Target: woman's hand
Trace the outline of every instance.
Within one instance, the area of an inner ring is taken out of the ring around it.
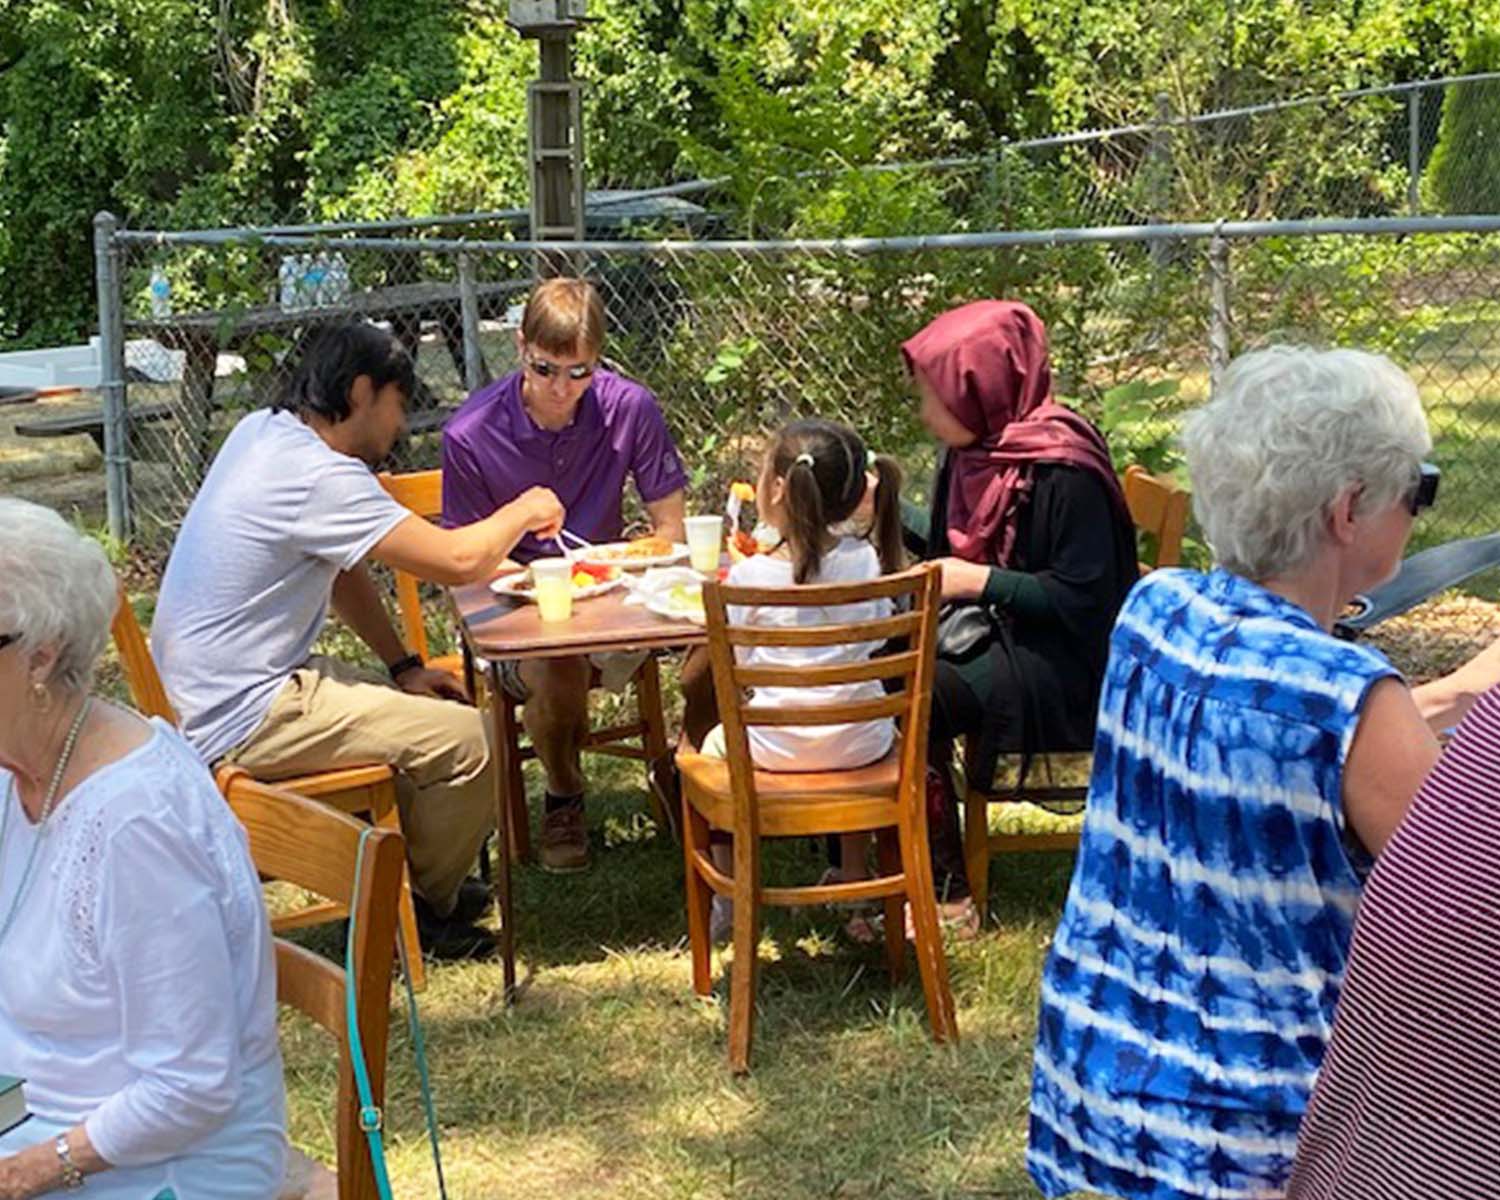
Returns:
[[[989,578],[990,567],[954,557],[945,557],[937,560],[941,568],[941,592],[943,600],[978,600]]]

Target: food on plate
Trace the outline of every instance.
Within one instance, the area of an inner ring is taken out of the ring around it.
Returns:
[[[574,594],[614,580],[620,574],[618,569],[600,565],[575,563],[571,581]],[[535,591],[535,581],[529,571],[525,578],[516,582],[513,587],[516,592],[529,595]]]
[[[591,557],[607,560],[622,560],[667,557],[674,553],[675,548],[672,542],[667,539],[654,535],[646,535],[619,546],[599,547],[590,552]]]
[[[732,562],[737,562],[754,555],[762,552],[761,547],[750,533],[742,530],[735,530],[729,541],[729,555]]]
[[[694,616],[701,619],[706,616],[701,584],[679,584],[670,588],[667,594],[671,606],[685,615]]]
[[[747,481],[736,481],[730,484],[730,495],[744,501],[752,503],[755,499],[755,486]]]

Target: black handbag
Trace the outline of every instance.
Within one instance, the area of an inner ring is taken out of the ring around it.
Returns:
[[[991,606],[972,602],[946,604],[939,613],[937,633],[937,655],[948,660],[964,661],[987,649],[998,635],[999,618]]]

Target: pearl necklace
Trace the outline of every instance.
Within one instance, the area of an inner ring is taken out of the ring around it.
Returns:
[[[85,699],[73,721],[63,746],[62,752],[51,778],[37,825],[38,834],[23,870],[21,881],[9,911],[0,927],[0,943],[4,940],[19,910],[31,878],[48,820],[54,808],[63,778],[92,703],[92,696]],[[4,845],[11,805],[7,804],[0,818],[0,849]],[[10,781],[10,795],[19,803],[13,776]]]

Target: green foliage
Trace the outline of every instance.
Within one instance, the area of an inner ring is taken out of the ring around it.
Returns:
[[[1500,213],[1500,81],[1490,81],[1448,91],[1444,101],[1437,144],[1428,165],[1425,182],[1427,206],[1446,213]],[[1465,74],[1500,70],[1500,34],[1489,32],[1473,39],[1465,50],[1463,67]]]
[[[730,218],[737,232],[807,236],[873,235],[1183,216],[1390,210],[1405,194],[1400,102],[1371,102],[1330,117],[1324,110],[1034,157],[1001,154],[987,170],[861,172],[856,167],[993,151],[1007,139],[1142,119],[1161,103],[1175,113],[1452,71],[1468,38],[1500,26],[1498,0],[1240,0],[1231,8],[1215,0],[804,0],[595,0],[600,20],[579,37],[578,72],[588,84],[588,165],[591,183],[636,186],[701,174],[730,175]],[[517,205],[526,199],[525,83],[536,74],[536,48],[505,26],[502,3],[456,0],[261,0],[247,5],[194,0],[0,0],[0,344],[77,340],[94,324],[89,218],[108,207],[137,227],[190,227],[459,211]],[[1123,171],[1147,152],[1160,171]],[[1448,150],[1433,165],[1435,177],[1463,156]]]

